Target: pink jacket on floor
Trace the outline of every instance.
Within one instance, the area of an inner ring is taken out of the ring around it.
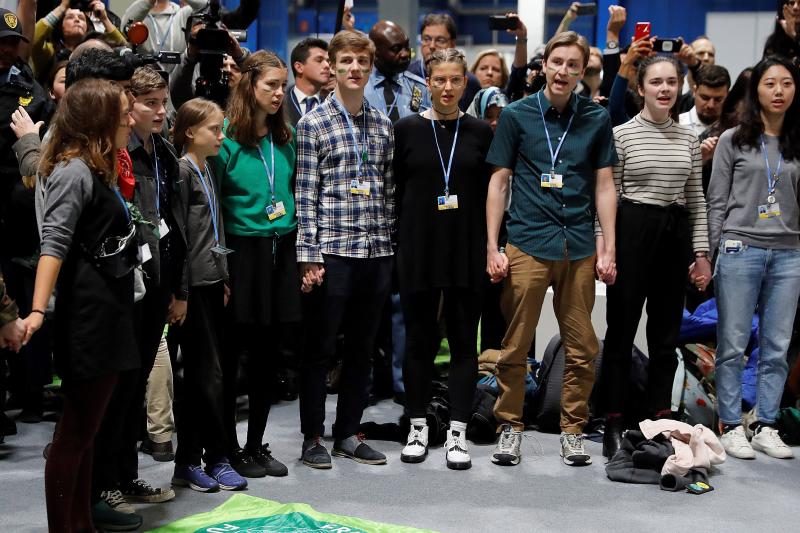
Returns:
[[[668,419],[652,420],[641,421],[639,426],[643,434],[648,440],[661,433],[669,439],[676,453],[667,459],[662,469],[662,474],[674,474],[683,477],[690,469],[700,467],[709,469],[711,465],[719,464],[725,461],[726,453],[717,436],[708,428],[700,424],[692,426],[683,422]]]

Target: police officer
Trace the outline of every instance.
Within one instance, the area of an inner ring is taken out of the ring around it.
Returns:
[[[410,52],[409,39],[404,30],[391,21],[382,20],[375,24],[368,35],[376,47],[375,65],[365,90],[365,97],[371,105],[382,111],[394,122],[406,116],[424,111],[430,107],[430,96],[424,79],[416,74],[406,70],[410,63]]]

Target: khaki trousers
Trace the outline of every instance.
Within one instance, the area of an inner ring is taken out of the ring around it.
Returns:
[[[574,261],[565,260],[557,261],[536,259],[510,244],[505,247],[509,265],[509,274],[504,283],[501,299],[501,308],[508,324],[496,368],[497,383],[500,393],[494,408],[494,414],[499,424],[511,424],[516,431],[525,428],[522,419],[527,355],[535,333],[547,288],[552,285],[554,290],[553,305],[565,351],[565,368],[561,399],[561,430],[570,433],[581,433],[588,420],[588,401],[595,379],[594,360],[600,348],[591,322],[591,313],[595,298],[594,256]]]
[[[150,373],[146,390],[147,418],[147,431],[150,439],[156,443],[170,442],[174,431],[173,402],[173,374],[166,339],[162,336],[155,359],[154,365]]]

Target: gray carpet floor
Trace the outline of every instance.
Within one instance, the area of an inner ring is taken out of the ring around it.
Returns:
[[[471,446],[473,469],[460,472],[447,470],[442,448],[432,449],[427,460],[418,466],[400,462],[400,443],[373,441],[374,446],[388,455],[388,466],[368,466],[335,457],[333,470],[315,471],[299,463],[300,443],[297,402],[274,405],[266,434],[274,455],[289,466],[288,477],[251,479],[247,494],[286,503],[303,502],[320,511],[446,532],[477,531],[535,532],[540,531],[640,531],[747,532],[800,531],[797,508],[800,497],[800,459],[780,461],[760,454],[754,462],[731,459],[716,469],[711,481],[716,490],[701,496],[660,491],[657,486],[614,483],[606,479],[600,444],[587,443],[595,463],[583,468],[566,467],[558,456],[558,436],[526,431],[522,463],[516,467],[499,467],[490,463],[491,446]],[[53,422],[32,425],[18,424],[19,434],[0,446],[0,531],[29,532],[46,530],[42,448],[51,438]],[[177,498],[169,503],[136,506],[144,518],[144,531],[193,514],[205,512],[224,502],[231,493],[200,494],[187,489],[177,489]],[[148,456],[140,455],[140,476],[155,484],[168,486],[172,472],[172,463],[156,463]],[[402,410],[388,400],[368,409],[363,420],[394,422]],[[333,420],[335,397],[328,400],[328,421]],[[244,439],[247,424],[239,424],[240,439]]]

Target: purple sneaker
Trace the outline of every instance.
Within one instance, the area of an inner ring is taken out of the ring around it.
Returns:
[[[228,462],[221,462],[206,466],[206,473],[217,482],[221,489],[230,491],[241,490],[247,487],[247,481],[235,471]]]
[[[220,489],[219,483],[207,474],[200,466],[192,465],[175,465],[174,474],[172,480],[172,486],[188,487],[195,491],[204,492],[214,492]]]

